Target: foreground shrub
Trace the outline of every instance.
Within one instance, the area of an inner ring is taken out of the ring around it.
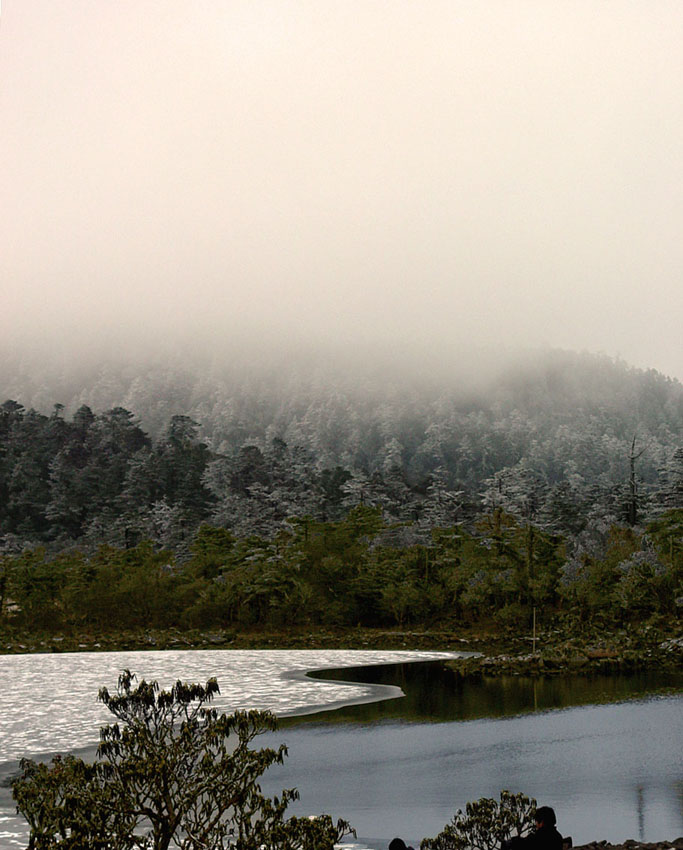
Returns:
[[[215,678],[204,686],[179,682],[169,691],[160,690],[157,682],[142,681],[134,688],[135,677],[127,670],[120,678],[115,696],[103,688],[98,696],[119,722],[101,729],[96,763],[88,764],[72,756],[58,757],[49,765],[22,760],[23,775],[13,783],[13,795],[30,828],[29,850],[167,850],[172,847],[181,850],[256,850],[264,846],[272,850],[329,850],[350,828],[343,820],[334,825],[329,815],[311,819],[284,816],[289,803],[299,797],[295,789],[284,790],[280,798],[266,798],[257,781],[270,765],[283,762],[287,747],[254,749],[249,746],[258,734],[275,729],[277,719],[269,712],[237,712],[231,715],[220,714],[208,705],[219,690]]]
[[[523,836],[529,833],[535,824],[536,801],[520,793],[512,794],[504,789],[500,795],[500,803],[492,798],[482,798],[475,802],[466,804],[465,813],[458,809],[453,819],[437,837],[423,839],[419,850],[500,850],[502,842],[516,836]]]

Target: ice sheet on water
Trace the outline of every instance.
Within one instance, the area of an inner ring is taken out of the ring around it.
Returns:
[[[222,710],[251,709],[268,709],[280,714],[302,712],[313,706],[333,706],[344,702],[372,700],[378,692],[370,685],[350,685],[287,675],[315,669],[403,662],[455,657],[460,653],[437,652],[348,650],[176,650],[156,651],[7,655],[0,658],[0,762],[56,751],[69,751],[97,743],[99,726],[110,722],[111,716],[96,698],[101,686],[114,690],[119,673],[126,668],[147,679],[157,679],[163,687],[169,687],[178,679],[203,683],[212,676],[217,678],[221,693],[214,704]]]

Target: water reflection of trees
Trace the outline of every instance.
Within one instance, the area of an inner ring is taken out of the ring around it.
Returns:
[[[405,697],[361,705],[355,705],[303,718],[289,719],[288,723],[313,722],[371,722],[393,719],[416,722],[442,722],[492,717],[502,717],[537,711],[545,711],[583,705],[611,703],[663,692],[674,692],[683,689],[683,672],[645,671],[627,674],[598,674],[555,676],[486,676],[464,679],[441,662],[416,663],[340,669],[314,673],[315,678],[382,685],[397,685],[404,691]]]

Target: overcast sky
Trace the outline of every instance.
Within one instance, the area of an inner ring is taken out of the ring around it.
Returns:
[[[0,30],[0,336],[29,347],[46,334],[76,348],[97,337],[159,339],[187,332],[211,339],[246,328],[254,339],[301,338],[355,346],[374,338],[394,346],[540,345],[600,351],[683,378],[683,7],[681,0],[529,0],[3,0]]]

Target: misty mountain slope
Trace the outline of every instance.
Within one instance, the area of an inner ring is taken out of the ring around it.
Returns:
[[[264,448],[276,437],[310,452],[319,468],[341,466],[374,472],[397,460],[413,484],[440,464],[447,468],[452,479],[472,487],[501,467],[512,465],[524,458],[553,480],[565,477],[568,466],[587,478],[617,482],[623,473],[625,446],[635,436],[646,449],[639,466],[642,477],[652,481],[670,449],[680,444],[683,432],[683,385],[652,370],[642,371],[606,357],[555,351],[519,362],[478,383],[460,378],[456,363],[452,377],[442,363],[437,373],[401,374],[380,364],[374,370],[366,364],[284,363],[267,367],[229,362],[186,364],[181,358],[148,364],[104,364],[87,374],[72,367],[55,376],[17,365],[3,379],[2,395],[47,414],[57,402],[70,414],[83,404],[98,412],[121,406],[133,412],[153,439],[161,435],[174,414],[188,415],[200,424],[200,434],[214,452],[233,453],[246,443]]]
[[[560,530],[578,530],[592,514],[623,521],[635,497],[630,489],[630,455],[633,450],[639,517],[679,504],[683,434],[683,385],[654,371],[637,370],[605,357],[554,352],[507,367],[478,385],[442,370],[424,380],[417,374],[400,373],[381,364],[354,369],[319,362],[307,369],[296,363],[264,367],[233,362],[189,365],[175,361],[141,366],[107,364],[87,373],[44,374],[39,386],[31,373],[15,368],[4,392],[20,405],[3,405],[1,484],[4,508],[3,532],[30,539],[97,541],[104,534],[172,540],[205,519],[241,533],[273,534],[289,515],[337,517],[357,503],[381,505],[388,521],[419,521],[423,526],[448,525],[500,505],[514,512],[529,510]]]
[[[641,476],[652,481],[671,447],[680,444],[683,431],[683,386],[655,372],[642,372],[605,358],[556,354],[549,360],[526,362],[475,388],[445,375],[426,379],[362,370],[344,372],[331,366],[305,371],[292,367],[238,378],[217,368],[205,373],[187,369],[151,370],[109,397],[109,404],[91,405],[91,397],[104,402],[106,383],[98,383],[78,396],[78,402],[103,409],[115,402],[135,412],[153,435],[159,434],[173,413],[185,413],[200,423],[200,432],[215,452],[232,453],[248,442],[265,448],[275,436],[310,452],[319,468],[341,466],[368,472],[380,471],[397,461],[412,485],[439,466],[447,468],[452,483],[477,488],[482,479],[525,458],[553,481],[567,476],[567,465],[588,479],[615,483],[623,478],[625,446],[636,436],[648,449],[640,464]]]

